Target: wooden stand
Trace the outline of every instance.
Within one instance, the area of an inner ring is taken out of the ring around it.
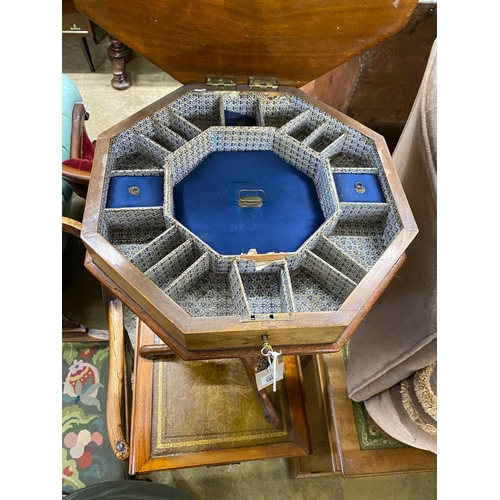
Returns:
[[[291,459],[291,473],[294,478],[298,478],[340,474],[344,477],[356,477],[403,473],[428,472],[437,470],[437,456],[432,452],[410,447],[396,441],[388,436],[373,421],[361,419],[362,405],[355,403],[348,397],[345,381],[345,369],[343,352],[331,354],[316,355],[303,370],[303,379],[307,413],[311,431],[311,444],[313,451],[311,455]]]
[[[300,365],[297,356],[285,357],[285,379],[279,382],[276,393],[269,391],[267,397],[276,411],[277,421],[272,425],[265,418],[254,392],[255,388],[248,383],[247,373],[238,360],[183,361],[176,356],[161,357],[155,360],[140,356],[140,346],[154,344],[155,335],[140,319],[138,323],[131,437],[130,474],[138,474],[173,469],[234,463],[250,460],[299,456],[310,454],[309,433],[302,390]]]

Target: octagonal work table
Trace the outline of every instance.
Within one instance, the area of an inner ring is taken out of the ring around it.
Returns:
[[[341,347],[405,259],[404,250],[418,232],[383,138],[331,108],[293,88],[284,88],[277,92],[255,92],[244,88],[231,91],[216,91],[204,85],[186,85],[99,136],[90,191],[84,218],[82,237],[88,250],[87,267],[111,288],[166,344],[185,360],[259,355],[264,334],[273,347],[287,354],[337,351]]]

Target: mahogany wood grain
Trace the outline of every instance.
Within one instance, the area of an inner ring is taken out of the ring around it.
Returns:
[[[88,185],[90,180],[91,174],[90,172],[76,169],[72,167],[62,164],[62,178],[70,182],[78,183],[82,186]]]
[[[425,70],[432,45],[437,36],[437,2],[418,2],[408,22],[401,30],[359,55],[302,87],[300,89],[348,115],[384,136],[389,146],[390,151],[393,151],[406,122],[414,102]]]
[[[302,366],[303,378],[303,387],[307,416],[310,427],[312,454],[301,457],[290,458],[291,471],[294,478],[327,476],[340,473],[340,466],[334,433],[330,433],[328,429],[333,429],[331,413],[327,404],[327,394],[321,382],[317,359],[318,355],[313,355],[306,366]]]
[[[343,64],[333,69],[327,73],[302,87],[301,90],[339,111],[346,114],[361,68],[359,57],[354,57]]]
[[[151,419],[152,409],[153,360],[146,359],[139,356],[139,347],[143,342],[151,345],[154,341],[154,334],[143,322],[139,321],[136,334],[136,346],[134,366],[135,367],[134,374],[135,379],[140,381],[140,386],[136,385],[135,389],[132,396],[132,411],[130,439],[129,473],[132,475],[139,473],[144,466],[150,460],[151,440],[150,441],[152,423]]]
[[[165,342],[168,347],[145,345],[145,349],[140,348],[139,352],[146,357],[153,357],[169,353],[170,349],[185,360],[220,359],[253,356],[259,356],[261,345],[254,347],[244,347],[236,349],[220,349],[216,351],[212,350],[202,349],[195,351],[187,351],[164,330],[161,324],[157,322],[135,301],[121,289],[115,286],[114,282],[97,266],[93,262],[88,252],[86,256],[85,266],[93,276],[110,288],[127,306],[135,314]],[[310,344],[299,346],[280,345],[279,348],[284,356],[326,353],[339,351],[352,332],[340,338],[343,342],[327,344]],[[362,316],[358,316],[357,320],[360,321],[369,310],[368,306],[361,311]],[[394,277],[400,265],[396,265],[390,276]],[[375,292],[377,297],[382,293],[384,289],[379,289]]]
[[[369,126],[380,133],[379,126],[386,124],[404,125],[408,117],[418,92],[432,46],[437,36],[437,2],[426,2],[417,3],[408,23],[400,31],[373,47],[367,50],[360,56],[361,70],[346,112],[356,120]]]
[[[139,356],[149,359],[154,359],[159,357],[171,355],[175,355],[175,353],[168,345],[164,344],[142,345],[139,350]]]
[[[77,9],[132,49],[182,83],[193,82],[204,82],[207,75],[233,75],[239,83],[246,82],[249,76],[265,76],[278,78],[282,84],[298,87],[322,75],[401,29],[407,22],[418,0],[371,0],[368,6],[364,0],[302,0],[291,2],[284,0],[259,0],[232,2],[221,0],[158,0],[147,2],[123,2],[119,0],[76,0]]]

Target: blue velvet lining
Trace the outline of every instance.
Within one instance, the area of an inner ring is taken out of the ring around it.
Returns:
[[[353,173],[335,173],[333,176],[340,202],[353,202],[376,203],[384,203],[385,199],[377,176],[373,174]],[[356,192],[355,185],[359,181],[364,187],[366,191],[363,193]]]
[[[256,124],[255,119],[249,116],[245,115],[235,112],[224,110],[225,122],[226,126],[255,126]]]
[[[149,207],[154,206],[162,206],[164,199],[164,183],[163,176],[129,176],[113,177],[110,179],[107,202],[107,208]],[[128,190],[135,187],[140,188],[138,196],[133,194]]]
[[[176,219],[198,236],[220,254],[233,255],[247,252],[254,247],[258,253],[295,251],[325,220],[312,179],[287,163],[271,151],[250,151],[246,152],[217,152],[211,154],[187,176],[174,187],[174,203]],[[242,189],[263,189],[266,194],[262,207],[240,207],[238,203],[238,192]]]

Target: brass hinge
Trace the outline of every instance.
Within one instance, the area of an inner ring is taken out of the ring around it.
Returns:
[[[248,80],[249,90],[278,90],[279,81],[277,78],[267,77],[254,77],[250,76]]]
[[[206,82],[207,87],[214,89],[229,90],[236,90],[236,77],[226,76],[215,76],[211,75],[206,77]]]

